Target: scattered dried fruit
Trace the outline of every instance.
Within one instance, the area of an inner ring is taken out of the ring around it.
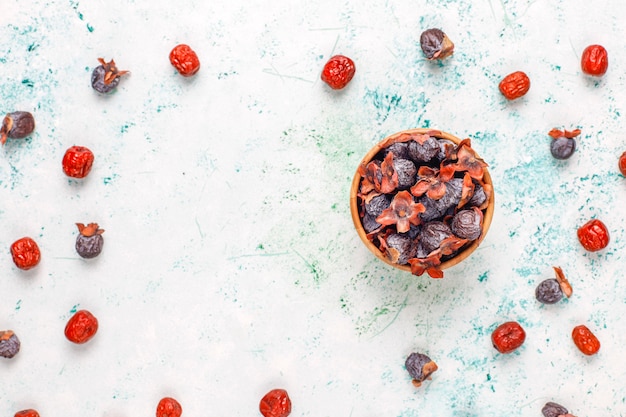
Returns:
[[[576,141],[573,139],[581,134],[581,129],[576,129],[572,131],[553,129],[547,134],[553,138],[550,145],[550,149],[553,157],[561,160],[568,159],[574,152],[576,148]]]
[[[600,45],[590,45],[584,49],[581,58],[581,69],[585,74],[593,76],[602,76],[607,72],[608,66],[608,54],[606,49]]]
[[[622,175],[626,177],[626,151],[622,153],[618,161],[618,167]]]
[[[10,248],[13,260],[17,267],[23,270],[28,270],[36,266],[40,262],[41,254],[37,244],[31,237],[23,237],[14,242]]]
[[[526,337],[526,333],[519,323],[514,321],[510,321],[502,324],[494,330],[491,337],[494,348],[500,352],[500,353],[507,354],[512,352],[519,348],[524,342]]]
[[[189,77],[197,73],[200,68],[200,63],[196,53],[186,44],[179,44],[173,48],[169,55],[170,62],[182,76]]]
[[[591,355],[595,354],[599,351],[600,347],[600,343],[596,336],[592,333],[590,329],[584,325],[579,325],[574,328],[572,332],[572,338],[575,344],[582,353],[586,355]]]
[[[92,73],[91,80],[92,88],[98,92],[104,94],[114,91],[120,81],[120,77],[129,71],[122,71],[118,70],[113,59],[107,63],[103,58],[97,58],[101,65],[100,65],[95,68]]]
[[[77,252],[81,257],[89,259],[98,256],[102,251],[104,240],[102,235],[105,231],[99,228],[98,223],[90,223],[86,226],[81,223],[76,223],[80,234],[77,237],[75,247]]]
[[[21,344],[14,332],[10,330],[0,331],[0,357],[8,358],[12,358],[19,352]]]
[[[420,45],[423,52],[427,59],[431,60],[436,59],[443,59],[453,54],[454,50],[454,44],[443,31],[437,28],[431,28],[421,33],[420,40]]]
[[[572,288],[560,267],[554,267],[556,278],[554,279],[547,279],[543,281],[536,287],[535,294],[537,300],[544,304],[554,304],[561,300],[565,294],[568,298],[572,295]]]
[[[608,230],[604,223],[597,219],[592,219],[586,223],[577,230],[577,235],[581,244],[586,250],[591,252],[598,251],[605,248],[608,245],[610,238]]]
[[[31,113],[24,111],[14,111],[16,112],[9,113],[4,117],[2,125],[0,128],[0,142],[3,146],[8,138],[19,139],[27,137],[34,131],[35,125],[34,117]]]
[[[510,74],[503,78],[499,84],[499,89],[502,94],[509,100],[513,100],[519,98],[523,96],[529,91],[530,87],[530,79],[523,71],[517,71]]]
[[[574,417],[569,414],[567,409],[559,404],[552,402],[547,402],[542,409],[542,413],[544,417]]]
[[[98,329],[98,320],[88,310],[79,310],[68,321],[65,328],[65,336],[70,341],[77,344],[84,344],[94,337]]]
[[[73,146],[68,148],[64,155],[62,162],[62,167],[65,174],[70,177],[75,178],[83,178],[88,175],[92,167],[94,160],[94,155],[91,150],[83,146]]]
[[[40,417],[39,413],[36,410],[32,409],[25,409],[27,410],[22,410],[17,412],[14,417]]]
[[[290,415],[291,411],[291,401],[286,390],[282,389],[273,389],[266,394],[261,400],[259,406],[260,413],[265,417],[286,417]]]
[[[423,382],[428,379],[432,379],[430,377],[438,368],[435,362],[430,359],[427,355],[414,352],[408,356],[405,362],[405,367],[412,379],[412,382],[415,387],[420,387]]]
[[[320,78],[333,89],[342,89],[351,81],[355,74],[355,65],[352,59],[342,55],[336,55],[331,57],[324,67]]]
[[[169,397],[163,397],[159,402],[157,406],[156,413],[156,417],[180,417],[182,413],[182,407],[178,401],[173,398]]]

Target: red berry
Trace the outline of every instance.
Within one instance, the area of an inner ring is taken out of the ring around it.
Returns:
[[[188,77],[197,73],[200,68],[200,63],[196,53],[186,44],[180,44],[175,46],[170,53],[169,58],[171,63],[181,75]]]
[[[85,178],[89,173],[94,161],[94,155],[88,148],[81,146],[71,146],[66,152],[63,158],[62,163],[63,171],[67,176],[75,178]]]
[[[355,74],[355,63],[349,58],[342,55],[337,55],[332,57],[331,57],[324,67],[321,76],[322,81],[326,82],[332,89],[343,89],[351,80]]]
[[[524,343],[526,336],[525,332],[519,323],[512,321],[506,322],[497,327],[493,332],[491,337],[493,345],[499,352],[505,354],[510,353],[517,349]]]
[[[600,250],[606,247],[610,241],[609,233],[604,223],[596,219],[592,219],[586,223],[577,230],[577,236],[582,246],[588,251],[592,252]]]
[[[88,310],[79,310],[70,318],[65,328],[65,336],[70,341],[77,344],[83,344],[90,340],[96,333],[98,329],[98,320]]]
[[[291,401],[286,390],[282,389],[273,389],[266,394],[260,401],[259,410],[264,417],[287,417],[291,412]]]
[[[596,336],[584,325],[579,325],[574,328],[572,332],[572,338],[575,344],[581,352],[587,355],[592,355],[598,352],[600,348],[600,343]]]
[[[586,74],[594,76],[601,76],[605,74],[608,68],[608,56],[607,51],[602,45],[590,45],[583,51],[581,59],[581,65],[582,71]]]
[[[626,176],[626,152],[624,152],[620,157],[618,162],[618,166],[620,171],[623,176]]]
[[[14,417],[40,417],[39,413],[36,410],[32,409],[25,409],[27,410],[22,410],[17,412]]]
[[[502,94],[509,100],[513,100],[519,98],[523,96],[529,91],[530,87],[530,79],[523,71],[517,71],[510,74],[503,78],[499,84],[499,89]]]
[[[19,268],[23,270],[28,270],[36,266],[40,261],[41,256],[39,248],[36,242],[32,239],[28,237],[24,237],[14,242],[11,246],[11,252],[14,263]]]
[[[179,402],[173,398],[169,397],[163,397],[159,402],[157,406],[156,413],[156,417],[180,417],[182,413],[182,408]]]

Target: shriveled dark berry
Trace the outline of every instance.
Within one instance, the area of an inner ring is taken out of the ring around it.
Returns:
[[[556,417],[568,415],[568,410],[561,405],[553,402],[547,402],[542,409],[542,413],[544,417]]]
[[[24,111],[16,111],[7,114],[4,118],[2,125],[0,128],[0,143],[4,144],[8,138],[17,139],[21,139],[27,137],[34,131],[35,125],[34,117],[31,113]]]
[[[373,197],[367,201],[366,201],[364,205],[366,212],[375,218],[381,214],[383,210],[387,209],[390,205],[391,201],[390,197],[384,194],[380,194]]]
[[[430,359],[427,355],[414,352],[409,355],[405,362],[405,367],[412,379],[413,384],[418,388],[424,380],[428,379],[433,372],[435,372],[438,368],[435,362]]]
[[[411,160],[405,159],[394,159],[393,164],[398,177],[398,189],[403,190],[408,189],[415,184],[417,172],[417,169],[415,165]]]
[[[431,221],[423,225],[421,232],[419,236],[419,240],[426,252],[429,253],[439,248],[442,241],[447,238],[453,235],[452,231],[448,225],[441,221]]]
[[[369,233],[381,227],[382,225],[377,222],[375,220],[377,216],[373,216],[370,214],[366,212],[363,217],[362,222],[364,229],[366,233]]]
[[[408,259],[415,257],[416,248],[414,240],[406,234],[394,233],[387,236],[386,243],[388,247],[388,257],[396,263],[404,265],[408,263]]]
[[[536,288],[535,292],[535,296],[538,301],[544,304],[554,304],[560,301],[563,297],[563,292],[559,283],[556,279],[546,279],[539,284]]]
[[[432,28],[423,32],[420,37],[420,45],[423,52],[427,59],[442,59],[452,54],[454,49],[454,46],[447,36],[442,30],[436,28]]]
[[[431,161],[434,157],[438,155],[441,150],[441,146],[439,140],[436,138],[431,136],[422,143],[417,142],[419,141],[411,140],[408,144],[408,152],[409,156],[413,161],[422,163]]]
[[[487,196],[483,188],[480,184],[476,183],[474,183],[474,192],[468,203],[468,206],[473,207],[479,207],[483,205],[486,201],[487,200]]]
[[[81,257],[89,259],[98,256],[102,250],[104,242],[102,235],[104,230],[99,228],[97,223],[91,223],[86,226],[81,223],[76,223],[79,230],[79,234],[77,237],[75,247],[77,252]]]
[[[562,137],[552,140],[550,145],[550,149],[551,153],[554,158],[562,160],[570,158],[573,154],[576,148],[576,141],[571,138]]]
[[[449,211],[454,209],[461,200],[462,192],[463,179],[459,178],[451,178],[446,184],[446,191],[443,197],[437,200],[434,200],[424,195],[418,199],[419,203],[423,204],[426,209],[420,216],[423,222],[428,222],[437,218],[441,218]]]
[[[104,94],[112,92],[118,85],[120,81],[120,76],[125,74],[129,71],[122,71],[118,70],[113,59],[107,63],[104,59],[100,58],[98,60],[101,64],[94,69],[92,73],[91,80],[92,88],[98,92]]]
[[[454,216],[450,224],[452,232],[458,237],[464,239],[474,240],[479,238],[482,232],[482,220],[483,216],[481,211],[471,209],[473,210],[461,210]]]
[[[8,330],[6,331],[0,331],[0,357],[8,358],[12,358],[19,352],[21,344],[18,338],[12,330]]]
[[[403,159],[409,159],[408,143],[404,142],[396,142],[385,148],[385,153],[390,152],[394,154],[394,159],[398,158]]]

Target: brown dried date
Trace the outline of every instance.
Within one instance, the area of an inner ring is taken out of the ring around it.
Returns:
[[[523,96],[529,91],[530,87],[530,79],[523,71],[517,71],[510,74],[503,78],[499,84],[499,89],[502,94],[509,100],[513,100],[519,98]]]

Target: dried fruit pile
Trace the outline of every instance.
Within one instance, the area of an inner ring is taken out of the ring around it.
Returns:
[[[440,264],[456,256],[473,242],[482,238],[484,213],[492,200],[493,188],[486,174],[487,165],[475,152],[468,138],[456,143],[443,137],[440,131],[406,131],[389,137],[379,144],[380,151],[369,160],[363,161],[358,168],[359,182],[357,191],[357,202],[360,221],[368,239],[391,264],[409,265],[412,273],[419,276],[425,272],[434,278],[444,277]]]

